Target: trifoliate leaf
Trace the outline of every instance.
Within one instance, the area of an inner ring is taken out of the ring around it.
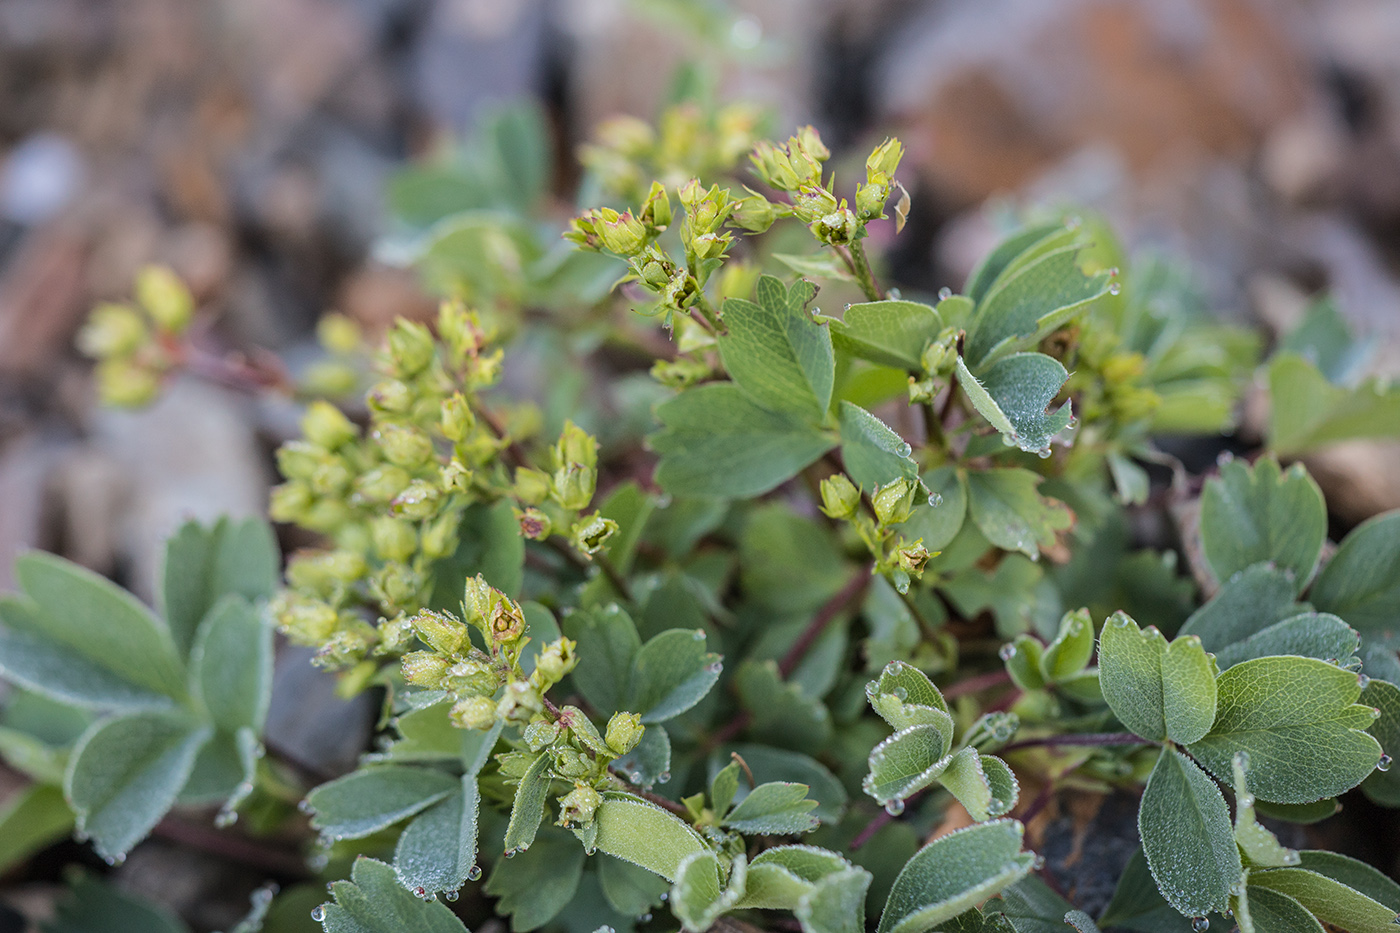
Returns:
[[[1034,559],[1039,557],[1040,550],[1055,545],[1055,532],[1069,529],[1074,521],[1072,513],[1061,503],[1040,496],[1036,489],[1041,477],[1031,471],[1019,468],[995,468],[971,473],[966,474],[969,516],[992,544],[1007,550],[1020,551]]]
[[[1355,528],[1342,542],[1336,553],[1323,569],[1309,595],[1318,610],[1336,614],[1367,637],[1400,635],[1400,572],[1400,512],[1391,512],[1374,517]]]
[[[190,776],[196,757],[213,730],[180,714],[151,712],[130,714],[98,721],[80,738],[71,755],[64,782],[64,793],[74,811],[78,833],[91,837],[97,853],[108,859],[120,859],[154,827],[171,807]]]
[[[543,815],[551,779],[549,771],[551,757],[547,752],[538,756],[525,772],[516,788],[509,821],[503,844],[508,857],[529,848],[534,841]]]
[[[314,789],[307,797],[307,804],[313,812],[311,824],[323,837],[333,840],[361,838],[422,811],[460,789],[458,780],[448,773],[427,768],[398,765],[389,765],[358,770]]]
[[[749,743],[722,746],[721,756],[733,752],[741,756],[759,783],[775,781],[793,782],[808,785],[807,797],[817,802],[817,806],[811,814],[824,823],[835,823],[840,820],[847,803],[848,795],[844,785],[828,768],[808,755],[789,750]]]
[[[846,471],[859,487],[868,492],[901,478],[912,479],[917,478],[917,465],[910,457],[911,447],[900,436],[872,414],[860,407],[843,400],[839,406],[842,458]]]
[[[815,287],[802,279],[789,288],[775,277],[764,275],[757,282],[754,301],[731,298],[724,303],[723,314],[727,333],[720,335],[717,341],[724,364],[737,385],[762,407],[774,412],[790,412],[811,421],[819,421],[827,412],[834,384],[834,357],[829,329],[815,320],[805,308],[817,292]]]
[[[673,881],[681,861],[688,855],[708,848],[699,835],[690,826],[662,808],[632,795],[609,792],[594,817],[598,830],[595,843],[599,850],[637,865]]]
[[[456,891],[469,879],[471,870],[476,867],[480,796],[475,776],[462,776],[460,790],[421,813],[410,822],[400,837],[395,850],[394,867],[403,885],[414,892],[421,890],[429,894]]]
[[[656,471],[656,482],[673,495],[737,498],[748,498],[760,495],[787,480],[836,445],[830,435],[792,415],[773,412],[759,406],[733,384],[706,384],[686,391],[656,409],[664,429],[651,436],[651,447],[663,457]]]
[[[898,731],[874,747],[869,756],[869,771],[863,782],[864,790],[880,804],[893,804],[932,784],[948,765],[951,759],[947,752],[949,740],[938,727],[929,725],[914,725]]]
[[[756,787],[720,822],[724,827],[748,834],[789,835],[807,832],[818,826],[818,820],[812,813],[818,802],[807,797],[808,787],[803,784],[783,782],[769,782]]]
[[[1021,851],[1022,825],[1012,820],[999,820],[973,826],[942,836],[920,850],[903,868],[893,885],[878,926],[878,933],[922,933],[937,929],[941,922],[957,916],[1029,873],[1034,860],[1033,854]]]
[[[639,713],[644,724],[660,723],[679,715],[692,707],[706,695],[717,680],[722,669],[720,656],[706,651],[706,638],[703,630],[672,629],[656,636],[643,645],[636,655],[630,679],[631,686],[625,707]]]
[[[1306,606],[1296,602],[1297,587],[1294,575],[1279,569],[1271,563],[1258,563],[1238,572],[1225,581],[1213,598],[1191,615],[1178,631],[1182,635],[1190,634],[1198,636],[1207,652],[1218,652],[1229,645],[1249,637],[1273,624],[1306,611]]]
[[[499,913],[510,915],[512,933],[536,929],[553,919],[570,903],[578,889],[586,856],[583,848],[570,835],[547,827],[529,849],[518,851],[513,857],[498,859],[485,885],[486,892],[500,899],[496,905]]]
[[[1267,656],[1288,655],[1316,658],[1344,665],[1360,648],[1360,636],[1336,615],[1312,612],[1301,614],[1274,624],[1247,638],[1216,651],[1217,662],[1222,670],[1244,661]]]
[[[1196,917],[1227,909],[1231,885],[1237,883],[1242,870],[1226,804],[1218,788],[1202,770],[1183,754],[1170,747],[1164,749],[1146,785],[1139,812],[1139,828],[1147,863],[1164,899],[1183,916]]]
[[[1320,488],[1299,464],[1282,471],[1277,461],[1271,457],[1259,460],[1252,468],[1242,460],[1232,460],[1221,467],[1220,477],[1208,480],[1202,495],[1200,521],[1202,550],[1211,569],[1221,582],[1256,563],[1268,562],[1293,573],[1296,590],[1301,591],[1311,579],[1328,532],[1326,509]]]
[[[628,614],[615,604],[603,607],[577,610],[563,618],[563,630],[567,636],[577,642],[579,656],[589,658],[588,663],[579,665],[571,674],[573,684],[599,713],[609,714],[623,709],[634,663],[641,644],[635,624]]]
[[[1218,678],[1218,710],[1214,725],[1204,738],[1188,747],[1192,755],[1221,780],[1230,779],[1232,755],[1238,750],[1249,753],[1251,790],[1263,800],[1285,803],[1303,803],[1334,796],[1357,785],[1370,774],[1382,754],[1378,742],[1365,731],[1376,719],[1371,709],[1357,703],[1361,690],[1356,675],[1320,660],[1295,657],[1267,657],[1236,664]]]
[[[277,585],[280,562],[276,541],[270,526],[257,518],[238,521],[221,518],[209,527],[188,521],[166,542],[161,577],[162,608],[177,649],[184,656],[191,650],[201,620],[222,596],[238,595],[251,602],[271,597]]]
[[[885,300],[850,305],[845,310],[843,320],[828,319],[835,349],[855,357],[899,369],[917,372],[921,367],[921,357],[925,348],[942,330],[943,322],[936,309],[928,305],[904,300]]]
[[[1294,353],[1283,353],[1274,357],[1267,368],[1271,406],[1267,432],[1269,448],[1282,455],[1295,456],[1344,440],[1393,436],[1400,431],[1400,386],[1373,377],[1352,388],[1333,385],[1316,366]]]
[[[1184,636],[1169,643],[1153,626],[1141,631],[1132,619],[1120,611],[1106,622],[1101,635],[1099,677],[1105,700],[1124,725],[1137,734],[1153,740],[1168,738],[1178,742],[1196,741],[1210,730],[1216,710],[1216,679],[1214,665],[1195,636]]]
[[[1041,353],[1018,353],[1000,359],[974,377],[960,356],[956,362],[959,384],[980,414],[1017,447],[1028,452],[1048,452],[1051,439],[1068,426],[1073,413],[1069,400],[1053,412],[1046,411],[1067,380],[1068,374],[1063,365],[1053,358]]]

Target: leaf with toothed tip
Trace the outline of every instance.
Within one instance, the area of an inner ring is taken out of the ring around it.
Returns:
[[[597,828],[596,845],[599,850],[654,872],[673,881],[680,864],[687,855],[707,849],[700,836],[692,827],[667,811],[638,797],[628,794],[608,792],[594,817]]]
[[[776,277],[764,275],[758,279],[753,300],[729,298],[722,309],[727,330],[716,340],[725,366],[737,385],[753,400],[770,411],[792,413],[816,422],[825,416],[833,392],[835,365],[830,330],[807,312],[806,307],[816,294],[815,286],[801,279],[789,288]]]
[[[1067,400],[1052,413],[1047,410],[1068,379],[1068,373],[1058,361],[1042,353],[1019,353],[1001,359],[974,376],[960,356],[956,362],[959,384],[979,413],[1008,440],[1022,451],[1043,453],[1048,452],[1051,439],[1069,426],[1072,415],[1071,403]]]
[[[1257,563],[1270,562],[1294,575],[1295,586],[1300,592],[1311,580],[1327,536],[1327,512],[1321,491],[1300,463],[1282,471],[1276,458],[1261,458],[1253,467],[1237,459],[1222,464],[1219,477],[1208,481],[1202,493],[1200,519],[1201,546],[1210,568],[1221,581]]]
[[[828,319],[835,349],[855,357],[899,369],[916,372],[920,369],[922,352],[944,326],[937,310],[929,305],[903,300],[884,300],[850,305],[846,308],[843,319]]]
[[[1052,547],[1056,540],[1056,532],[1068,530],[1074,523],[1073,513],[1063,503],[1043,497],[1036,490],[1042,478],[1031,471],[1019,468],[995,468],[967,473],[966,477],[968,492],[968,515],[991,543],[1006,550],[1019,551],[1036,560],[1042,549]]]
[[[382,862],[361,856],[353,864],[351,880],[334,881],[329,887],[334,901],[317,908],[312,917],[322,922],[327,933],[397,933],[409,929],[423,933],[466,933],[466,928],[445,905],[418,897],[402,886],[391,868]]]
[[[1144,738],[1189,743],[1205,736],[1216,717],[1216,668],[1195,636],[1185,636],[1169,643],[1153,626],[1141,631],[1132,619],[1120,611],[1105,623],[1100,640],[1100,681],[1106,702],[1127,728]]]

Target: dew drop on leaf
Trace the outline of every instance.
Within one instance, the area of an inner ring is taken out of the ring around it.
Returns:
[[[1010,661],[1015,655],[1016,651],[1015,646],[1009,642],[1001,646],[998,652],[998,656],[1004,661]]]
[[[1209,927],[1210,923],[1208,917],[1201,916],[1192,919],[1192,928],[1195,933],[1204,933]]]
[[[937,493],[931,493],[928,498],[928,504],[932,507],[938,508],[942,503],[943,499],[941,495]]]
[[[1109,294],[1116,296],[1121,293],[1121,284],[1115,281],[1110,284],[1108,288]],[[1204,921],[1208,924],[1208,920]]]
[[[313,809],[308,799],[302,799],[297,805],[297,810],[304,814],[312,814]]]
[[[638,917],[639,922],[645,923],[650,922],[653,918],[652,913],[648,912],[643,914]]]
[[[319,905],[313,909],[310,915],[313,920],[314,921],[319,923],[323,921],[325,916],[324,905]]]
[[[662,771],[657,778],[657,783],[662,784],[668,783],[671,778],[671,775],[669,771]]]
[[[946,300],[951,297],[953,293],[950,287],[944,286],[938,290],[938,298],[941,300]]]
[[[469,881],[478,881],[482,875],[482,869],[477,864],[468,869],[466,876]]]
[[[903,813],[905,809],[905,805],[904,800],[896,799],[887,802],[884,807],[885,811],[891,816],[897,817]]]
[[[233,811],[220,811],[216,816],[214,820],[214,824],[218,829],[227,828],[235,823],[238,818],[237,813]]]
[[[1244,885],[1239,882],[1235,882],[1229,886],[1229,892],[1231,896],[1238,897],[1244,893]]]
[[[415,887],[415,894],[421,898],[425,896],[427,892],[425,888],[421,886]]]
[[[1290,850],[1284,854],[1283,861],[1285,865],[1298,865],[1301,861],[1301,855],[1296,851]]]
[[[1052,449],[1048,446],[1037,451],[1038,458],[1047,459],[1052,456]]]
[[[1036,855],[1032,864],[1033,870],[1038,871],[1044,869],[1046,862],[1045,856],[1040,855]]]
[[[722,663],[717,661],[706,665],[705,670],[709,673],[719,673],[722,671],[723,667]]]
[[[696,629],[693,634],[693,638],[697,641],[703,641],[706,636],[705,632],[701,629]]]
[[[1364,690],[1370,684],[1370,678],[1364,674],[1359,674],[1357,678],[1358,684],[1359,687]]]
[[[1383,754],[1378,761],[1376,767],[1380,771],[1389,771],[1393,760],[1391,756],[1386,754]]]
[[[514,857],[517,850],[513,849],[508,849],[503,852],[505,858],[509,859]]]
[[[896,455],[900,457],[909,457],[912,452],[912,447],[907,443],[902,443],[895,451]]]
[[[459,899],[459,892],[455,891],[450,891],[445,893],[444,898],[448,903],[455,902]]]

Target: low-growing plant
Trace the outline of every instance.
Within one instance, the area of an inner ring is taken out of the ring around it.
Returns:
[[[1329,551],[1327,506],[1308,473],[1278,460],[1343,438],[1396,434],[1400,395],[1380,383],[1349,383],[1354,341],[1332,309],[1319,305],[1262,369],[1275,403],[1261,457],[1223,460],[1201,488],[1154,438],[1229,432],[1262,341],[1209,316],[1178,269],[1125,254],[1094,217],[1034,216],[1007,234],[960,288],[924,302],[880,286],[881,252],[908,212],[897,139],[873,148],[853,188],[839,187],[819,134],[805,127],[783,143],[756,140],[755,110],[681,105],[652,126],[615,120],[583,154],[594,207],[551,227],[545,133],[529,109],[499,116],[469,155],[403,175],[390,191],[401,219],[390,246],[449,296],[433,322],[397,321],[376,350],[342,317],[322,322],[328,357],[302,380],[310,400],[299,439],[281,446],[270,514],[322,542],[289,556],[281,589],[272,534],[258,523],[187,526],[169,543],[159,615],[101,579],[45,554],[20,559],[21,594],[0,601],[1,667],[13,684],[0,749],[36,783],[0,824],[10,862],[72,828],[118,861],[175,805],[221,801],[221,825],[244,813],[251,833],[307,826],[311,871],[334,882],[308,916],[304,886],[258,906],[243,928],[291,929],[314,918],[329,931],[457,930],[495,910],[516,930],[708,929],[724,918],[811,933],[978,931],[1096,930],[1095,921],[1044,884],[1022,828],[1058,792],[1139,791],[1141,846],[1098,924],[1145,931],[1393,930],[1400,885],[1343,854],[1288,849],[1258,820],[1323,820],[1354,787],[1386,806],[1400,805],[1400,781],[1387,769],[1400,740],[1400,512],[1372,518]],[[274,628],[337,676],[341,693],[381,692],[383,734],[355,771],[313,788],[261,748]],[[133,306],[100,307],[82,337],[111,403],[143,402],[188,361],[189,298],[166,273],[146,273]],[[1135,545],[1130,516],[1183,515],[1179,548]],[[363,409],[348,399],[368,379]]]

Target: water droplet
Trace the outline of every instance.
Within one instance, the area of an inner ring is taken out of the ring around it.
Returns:
[[[705,668],[706,672],[717,674],[721,672],[723,668],[723,666],[721,662],[716,661],[706,665]]]
[[[125,862],[126,858],[125,854],[118,854],[104,857],[104,861],[110,866],[116,867],[121,865]]]
[[[903,813],[905,809],[905,804],[903,800],[896,799],[886,803],[884,807],[885,811],[891,816],[897,817]]]
[[[325,914],[324,905],[319,905],[311,910],[311,917],[314,921],[319,923],[323,921]]]
[[[596,853],[596,846],[585,846],[585,855],[591,857]]]
[[[1359,674],[1357,678],[1358,686],[1363,690],[1367,688],[1371,680],[1366,674]]]
[[[528,850],[531,844],[526,843],[522,843],[517,850],[519,852],[524,852]]]
[[[444,894],[444,898],[448,903],[456,902],[460,896],[459,892],[455,891],[449,891]]]
[[[902,299],[902,291],[898,288],[890,288],[887,293],[888,297],[892,300],[898,300]]]
[[[1036,855],[1033,861],[1033,870],[1040,871],[1044,869],[1046,865],[1046,860],[1044,856],[1040,855]]]
[[[928,498],[928,504],[932,507],[937,508],[943,503],[943,497],[937,493],[931,493]]]
[[[1121,293],[1121,284],[1115,281],[1110,284],[1108,288],[1109,294],[1116,296]],[[1209,921],[1204,918],[1201,918],[1207,925]],[[1193,921],[1193,928],[1195,925]],[[1204,927],[1199,929],[1204,929]]]
[[[671,775],[669,771],[662,771],[657,778],[657,783],[662,784],[668,783],[671,778]]]
[[[669,892],[662,892],[659,896],[659,900],[664,903],[669,900]]]
[[[517,851],[516,849],[506,849],[503,854],[505,858],[509,859],[514,857]],[[635,776],[633,779],[635,780]]]
[[[1065,221],[1065,228],[1072,231],[1078,229],[1082,223],[1082,219],[1077,216],[1070,216]]]
[[[912,447],[907,443],[901,443],[895,452],[898,457],[909,457],[912,452]]]
[[[1229,892],[1231,896],[1238,897],[1242,895],[1245,889],[1244,885],[1239,882],[1235,882],[1229,886]]]
[[[693,634],[693,638],[697,641],[702,641],[706,639],[706,634],[703,629],[696,629]]]
[[[1289,850],[1283,857],[1283,861],[1285,865],[1298,865],[1301,861],[1301,856],[1297,851]]]
[[[1115,278],[1119,276],[1120,272],[1119,267],[1109,267],[1108,272],[1109,276]]]
[[[938,290],[938,298],[941,300],[948,300],[953,294],[951,287],[944,286]]]
[[[1208,917],[1201,916],[1192,919],[1192,928],[1195,933],[1204,933],[1209,927],[1210,923]]]
[[[481,867],[477,865],[473,865],[467,872],[467,879],[474,882],[479,880],[482,876],[482,871]]]
[[[1016,655],[1016,647],[1009,642],[1001,646],[998,652],[999,657],[1004,661],[1009,661]]]
[[[637,918],[639,922],[645,923],[650,922],[653,918],[653,913],[648,912],[641,915]]]
[[[1235,458],[1233,453],[1227,450],[1219,454],[1216,461],[1218,466],[1223,466],[1232,462]]]
[[[420,898],[424,897],[427,893],[426,889],[421,886],[415,887],[415,894]]]
[[[238,816],[236,811],[221,811],[215,816],[214,825],[218,828],[226,828],[236,823]]]
[[[1038,458],[1047,459],[1052,456],[1052,449],[1048,446],[1037,451]]]
[[[1376,766],[1377,770],[1384,772],[1389,771],[1393,760],[1391,756],[1386,754],[1383,754],[1378,761]]]
[[[908,692],[906,688],[900,686],[894,688],[893,693],[894,696],[901,701],[906,701],[908,698]]]
[[[304,814],[312,814],[313,809],[308,799],[302,799],[297,805],[297,810]]]

